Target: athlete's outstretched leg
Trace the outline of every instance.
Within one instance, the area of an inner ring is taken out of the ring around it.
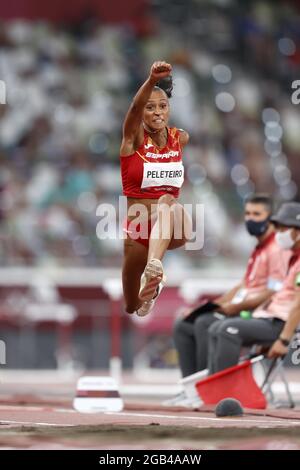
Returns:
[[[163,195],[158,201],[157,207],[156,220],[151,232],[149,239],[148,260],[146,267],[141,279],[141,287],[139,295],[140,300],[147,303],[145,306],[145,314],[149,312],[153,304],[149,304],[158,293],[159,286],[163,280],[163,268],[161,260],[169,245],[174,231],[175,213],[173,213],[172,209],[176,202],[175,198],[170,195]]]
[[[174,197],[170,195],[164,195],[158,200],[157,211],[157,218],[150,235],[149,241],[148,262],[152,259],[162,259],[167,249],[175,249],[181,247],[190,239],[192,231],[192,223],[190,215],[187,213],[182,205],[178,203]]]
[[[144,314],[148,313],[152,307],[153,303],[153,299],[157,297],[165,281],[161,260],[168,249],[173,249],[183,245],[189,239],[192,226],[190,218],[181,205],[177,203],[176,199],[170,195],[164,195],[158,200],[157,209],[157,218],[150,235],[149,241],[148,260],[147,265],[141,279],[141,287],[139,297],[147,305],[143,305]]]
[[[141,244],[128,238],[124,242],[124,257],[122,275],[123,289],[125,304],[125,309],[127,313],[133,313],[140,307],[141,303],[139,298],[140,282],[141,276],[147,262],[147,248]]]
[[[157,206],[157,218],[150,235],[149,240],[148,261],[155,259],[162,259],[168,247],[173,236],[175,219],[177,214],[175,213],[174,206],[176,204],[176,200],[173,196],[169,195],[165,195],[159,198]]]

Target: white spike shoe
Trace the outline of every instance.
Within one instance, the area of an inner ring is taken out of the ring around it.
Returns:
[[[137,311],[138,316],[144,316],[148,314],[152,309],[166,281],[163,271],[163,267],[161,261],[157,259],[151,259],[147,264],[143,274],[141,278],[141,286],[139,294],[139,299],[143,302],[141,306]]]
[[[152,300],[143,302],[141,306],[137,311],[136,309],[136,314],[141,317],[143,317],[147,315],[153,309],[155,302],[156,299],[154,299]]]
[[[145,301],[149,301],[153,299],[158,287],[161,282],[165,283],[165,280],[163,271],[163,267],[161,261],[157,259],[151,259],[147,264],[143,273],[141,277],[141,281],[139,295],[139,299],[144,302]]]

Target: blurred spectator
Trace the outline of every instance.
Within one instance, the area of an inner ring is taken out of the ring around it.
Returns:
[[[291,251],[281,249],[276,242],[274,226],[269,222],[272,214],[272,201],[268,196],[256,194],[246,201],[244,216],[245,224],[248,232],[257,239],[257,245],[250,255],[247,265],[246,273],[240,283],[221,296],[215,299],[213,303],[203,304],[186,313],[184,317],[179,319],[175,322],[173,335],[176,348],[178,353],[181,372],[183,377],[190,375],[207,368],[207,364],[212,360],[208,355],[214,355],[215,351],[208,348],[210,338],[219,327],[221,323],[232,317],[239,316],[249,318],[253,310],[260,305],[270,300],[274,293],[281,289],[291,255]]]
[[[182,202],[200,202],[205,204],[205,246],[200,252],[171,253],[168,260],[184,267],[216,264],[239,263],[251,248],[244,237],[240,218],[244,198],[256,191],[269,191],[276,199],[289,200],[297,198],[300,175],[297,170],[300,144],[300,112],[290,101],[292,80],[300,78],[300,16],[296,6],[286,2],[274,5],[271,1],[254,1],[248,6],[236,1],[203,3],[196,0],[175,2],[155,2],[153,24],[138,36],[127,25],[107,26],[90,21],[78,28],[68,29],[41,22],[33,23],[17,21],[0,25],[0,77],[7,83],[8,105],[0,105],[0,258],[2,265],[25,264],[47,264],[120,266],[122,242],[96,239],[96,207],[103,202],[110,202],[116,206],[121,189],[118,156],[121,132],[120,127],[133,91],[142,80],[153,60],[161,58],[173,63],[175,85],[172,105],[173,115],[190,134],[192,140],[185,152],[186,180],[182,196]]]

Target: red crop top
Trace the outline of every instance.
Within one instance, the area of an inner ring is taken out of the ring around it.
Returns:
[[[156,146],[147,132],[144,130],[144,140],[141,146],[131,156],[120,156],[123,191],[123,195],[134,198],[151,198],[156,199],[165,194],[170,194],[177,198],[184,179],[184,168],[182,162],[182,150],[180,144],[180,131],[176,128],[167,128],[168,134],[167,145],[161,149]]]

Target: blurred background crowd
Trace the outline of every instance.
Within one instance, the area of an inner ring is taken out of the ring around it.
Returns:
[[[277,201],[299,199],[300,107],[291,103],[292,81],[300,78],[300,9],[296,2],[217,0],[211,1],[189,0],[154,0],[142,3],[145,10],[136,12],[135,23],[125,22],[113,25],[95,18],[92,12],[86,12],[85,18],[68,25],[43,21],[0,21],[0,77],[7,85],[7,105],[0,105],[0,262],[2,266],[22,265],[45,266],[86,266],[117,267],[121,266],[122,244],[120,240],[98,240],[96,234],[97,217],[96,210],[100,203],[111,203],[117,207],[121,188],[119,157],[122,122],[132,97],[145,78],[153,61],[159,59],[169,61],[173,65],[174,94],[170,102],[172,124],[187,130],[191,138],[184,155],[186,175],[180,201],[187,203],[203,203],[205,208],[205,243],[202,251],[178,250],[169,254],[168,262],[184,268],[240,264],[249,252],[251,241],[245,234],[242,219],[243,198],[255,191],[271,192]]]

